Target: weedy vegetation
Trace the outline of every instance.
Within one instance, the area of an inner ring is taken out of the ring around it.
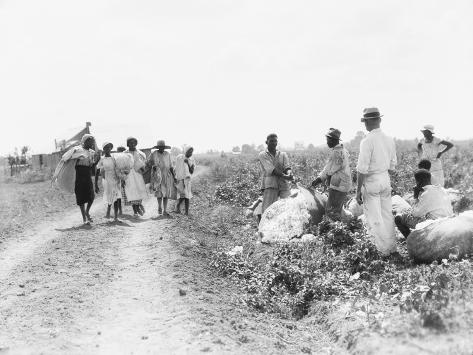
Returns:
[[[398,245],[399,255],[383,258],[369,240],[360,222],[355,219],[346,224],[324,220],[317,226],[307,226],[307,232],[315,234],[316,240],[309,243],[290,243],[272,246],[257,244],[257,222],[244,218],[244,208],[259,196],[260,178],[256,155],[209,159],[199,162],[209,166],[209,175],[196,184],[196,194],[194,219],[185,226],[194,232],[198,239],[198,253],[207,260],[216,274],[230,279],[238,286],[245,303],[256,311],[270,313],[285,319],[300,319],[310,318],[319,323],[330,322],[336,314],[343,311],[345,322],[356,321],[356,326],[346,328],[344,333],[339,330],[334,331],[333,338],[350,349],[363,335],[377,333],[381,335],[419,337],[429,334],[450,334],[469,330],[473,325],[473,258],[443,260],[427,265],[414,265],[408,257],[404,239],[400,239]],[[473,154],[468,147],[459,147],[445,155],[446,186],[460,190],[464,195],[455,207],[456,212],[471,209],[473,197]],[[413,173],[417,165],[417,154],[412,151],[398,151],[399,165],[392,177],[393,193],[403,195],[411,192],[414,185]],[[322,168],[327,156],[325,151],[290,154],[294,174],[307,186]],[[353,175],[355,179],[356,153],[351,153]],[[229,253],[234,246],[243,246],[243,253]]]

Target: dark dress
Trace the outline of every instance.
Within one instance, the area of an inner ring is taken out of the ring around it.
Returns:
[[[92,166],[75,165],[76,172],[75,187],[75,192],[77,205],[80,205],[93,202],[95,196],[94,193],[92,178]]]

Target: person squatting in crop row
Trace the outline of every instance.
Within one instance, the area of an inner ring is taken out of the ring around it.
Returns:
[[[171,155],[165,149],[171,149],[171,146],[166,145],[164,140],[158,140],[156,146],[155,145],[156,150],[152,151],[147,160],[147,166],[151,168],[150,189],[154,192],[158,202],[158,215],[169,216],[167,211],[168,199],[176,199],[176,194],[177,194],[175,185],[177,182],[171,160]]]
[[[74,191],[76,198],[76,202],[80,209],[84,225],[89,225],[93,221],[90,215],[90,209],[94,200],[94,187],[92,179],[93,168],[95,164],[95,151],[91,148],[95,148],[95,138],[89,134],[85,134],[81,140],[81,145],[69,149],[62,157],[55,171],[52,182],[57,182],[60,187],[67,191]]]
[[[290,183],[293,179],[292,171],[289,165],[289,159],[286,153],[277,150],[278,140],[278,136],[275,134],[269,134],[266,140],[267,150],[260,152],[258,157],[261,167],[262,180],[261,189],[263,193],[262,212],[264,212],[269,206],[280,198],[286,198],[290,196]]]
[[[180,210],[182,202],[184,202],[185,210],[185,215],[189,215],[189,211],[190,199],[192,198],[191,179],[192,175],[194,172],[196,165],[194,158],[192,157],[193,153],[193,147],[187,146],[183,148],[183,153],[178,155],[176,158],[175,169],[175,177],[177,181],[176,187],[177,189],[177,195],[178,201],[176,205],[175,213],[181,213],[181,210]]]
[[[104,203],[107,207],[107,210],[105,218],[110,218],[112,204],[114,208],[114,221],[119,222],[118,218],[119,206],[119,201],[121,197],[120,181],[117,175],[116,170],[117,170],[115,158],[110,154],[113,148],[113,144],[109,142],[104,142],[102,147],[103,155],[97,164],[95,178],[95,193],[99,192],[98,182],[99,176],[102,176],[102,184],[104,189],[103,198]]]
[[[395,216],[395,223],[401,233],[407,238],[411,231],[419,223],[428,219],[435,219],[452,216],[454,212],[451,204],[451,200],[448,194],[444,188],[438,185],[433,185],[431,179],[431,173],[425,169],[420,169],[415,172],[414,177],[417,185],[414,188],[414,202],[411,209]]]
[[[397,163],[395,144],[393,139],[380,130],[382,116],[377,108],[372,108],[365,108],[361,120],[364,124],[368,134],[360,143],[360,149],[357,166],[357,186],[356,199],[358,203],[363,206],[363,211],[366,218],[368,232],[377,248],[382,254],[387,255],[396,251],[396,241],[394,223],[394,218],[392,213],[391,186],[389,171],[393,171]]]
[[[432,184],[444,187],[445,183],[444,173],[441,160],[442,155],[454,146],[451,142],[434,137],[434,125],[425,125],[421,131],[424,137],[420,141],[417,146],[418,154],[421,159],[428,159],[431,163],[430,171],[432,176]]]
[[[328,198],[326,208],[326,212],[327,216],[336,221],[341,221],[343,214],[343,205],[346,199],[347,195],[351,188],[351,173],[349,161],[349,153],[340,142],[340,138],[341,134],[340,130],[331,127],[326,135],[326,140],[327,144],[330,149],[330,156],[325,166],[316,179],[312,182],[312,186],[315,187],[324,182],[328,188]]]
[[[126,143],[128,148],[124,153],[129,155],[132,159],[133,163],[133,167],[130,171],[126,179],[122,181],[122,196],[126,206],[132,206],[135,218],[143,215],[145,211],[141,201],[147,197],[146,185],[143,178],[143,174],[146,161],[146,155],[141,151],[137,149],[138,140],[134,137],[128,137]]]

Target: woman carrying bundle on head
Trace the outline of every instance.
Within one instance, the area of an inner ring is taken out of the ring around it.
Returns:
[[[156,150],[152,151],[147,160],[147,165],[151,167],[152,171],[151,170],[150,189],[154,192],[158,202],[158,215],[169,216],[167,210],[168,198],[175,198],[175,189],[174,185],[175,181],[174,170],[172,166],[170,153],[164,150],[172,148],[166,145],[164,140],[158,140],[156,147],[155,145]]]
[[[94,200],[94,187],[92,179],[92,172],[95,161],[95,151],[91,148],[95,147],[95,138],[90,134],[85,134],[81,140],[81,145],[72,148],[63,155],[55,171],[52,182],[56,182],[62,188],[67,191],[76,193],[76,202],[80,209],[84,225],[89,225],[93,221],[90,215],[90,209]]]
[[[185,214],[188,215],[189,213],[189,209],[190,199],[192,198],[191,185],[191,177],[194,172],[195,168],[195,162],[192,156],[193,152],[193,147],[188,146],[184,148],[184,153],[177,156],[176,160],[175,171],[175,175],[177,182],[177,192],[178,202],[176,206],[176,213],[180,213],[180,206],[183,201],[185,205]]]
[[[114,221],[118,222],[119,200],[121,197],[120,184],[116,170],[117,170],[115,158],[110,154],[113,147],[113,144],[109,142],[105,142],[102,149],[104,155],[97,164],[97,169],[95,179],[96,192],[98,193],[98,181],[99,175],[101,175],[104,189],[103,199],[107,207],[106,218],[110,218],[111,206],[114,205]]]

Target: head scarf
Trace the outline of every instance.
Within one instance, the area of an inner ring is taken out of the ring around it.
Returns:
[[[184,145],[183,149],[183,153],[186,154],[187,154],[187,152],[191,149],[193,149],[193,147],[189,145]]]
[[[126,141],[127,147],[129,142],[131,140],[135,140],[138,145],[138,140],[134,137],[131,136],[127,138]]]
[[[108,145],[110,144],[110,146],[111,144],[113,149],[113,144],[111,142],[107,142],[107,141],[103,143],[102,148],[103,149]]]
[[[95,137],[93,135],[89,134],[84,134],[81,139],[81,144],[84,144],[87,140],[91,138],[95,140]]]

